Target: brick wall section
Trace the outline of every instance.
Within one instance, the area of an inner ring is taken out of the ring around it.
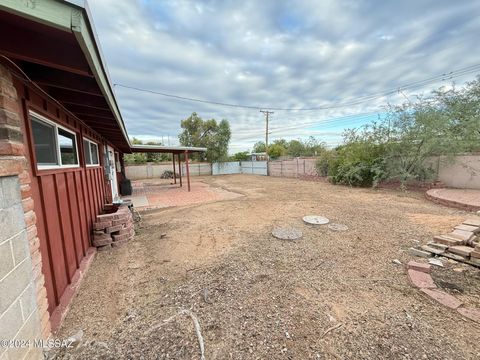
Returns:
[[[30,184],[29,166],[25,157],[27,148],[22,129],[21,113],[20,109],[21,105],[12,82],[12,76],[7,68],[0,64],[0,177],[8,177],[9,181],[16,181],[19,185],[19,190],[21,214],[11,215],[19,217],[23,214],[21,220],[25,225],[24,235],[28,244],[30,269],[22,269],[28,271],[32,279],[32,285],[36,299],[36,307],[41,326],[41,334],[43,338],[48,338],[51,334],[44,278],[42,271],[42,263],[37,234],[36,221]],[[2,299],[5,293],[0,291]],[[4,327],[0,319],[0,328]],[[13,291],[9,288],[6,293]]]
[[[135,233],[132,213],[126,205],[122,205],[115,211],[100,215],[98,215],[94,224],[93,237],[93,245],[99,250],[106,250],[112,247],[118,247],[123,245],[133,238]],[[111,205],[107,205],[106,211],[110,211]]]

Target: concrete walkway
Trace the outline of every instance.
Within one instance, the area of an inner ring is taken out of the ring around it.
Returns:
[[[431,189],[427,191],[426,196],[428,199],[437,203],[447,206],[458,208],[469,211],[480,211],[480,190],[472,189],[451,189],[443,188],[441,189]]]

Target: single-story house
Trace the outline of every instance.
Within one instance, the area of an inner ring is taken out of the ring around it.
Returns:
[[[84,270],[94,253],[91,243],[93,224],[106,205],[119,197],[119,184],[122,180],[123,154],[135,151],[131,146],[102,55],[86,2],[78,0],[0,0],[0,339],[47,339],[59,324]],[[36,347],[0,347],[0,359],[41,358],[41,349]],[[181,153],[188,156],[188,148]]]

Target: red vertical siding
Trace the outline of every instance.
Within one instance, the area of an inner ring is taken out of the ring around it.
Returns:
[[[69,207],[68,200],[67,186],[65,173],[58,173],[54,175],[57,195],[58,215],[60,222],[60,230],[62,237],[62,243],[65,255],[65,259],[67,268],[67,275],[69,284],[78,266],[75,251],[75,245],[72,230],[72,220]]]
[[[66,256],[63,250],[63,240],[61,232],[59,214],[56,198],[56,185],[54,179],[54,175],[45,175],[47,176],[42,176],[39,183],[42,189],[44,208],[47,221],[45,221],[47,239],[46,240],[49,249],[51,267],[53,274],[56,304],[51,304],[49,298],[49,307],[53,309],[58,303],[59,296],[61,296],[69,282],[67,274]]]
[[[74,180],[74,173],[65,173],[66,181],[66,188],[68,195],[68,206],[71,223],[72,228],[71,228],[75,251],[77,263],[77,267],[78,267],[84,255],[85,255],[83,247],[82,232],[82,226],[80,222],[80,217],[79,215],[76,197],[76,186]]]
[[[89,247],[92,231],[92,226],[97,214],[102,212],[104,203],[109,202],[110,195],[105,190],[105,185],[102,154],[103,140],[79,121],[74,121],[62,110],[58,111],[58,106],[32,92],[27,96],[27,89],[23,86],[17,86],[17,91],[23,102],[23,120],[28,140],[32,195],[34,200],[40,249],[42,256],[42,270],[44,275],[50,314],[57,307],[64,292],[78,268]],[[70,168],[46,170],[38,170],[35,161],[28,109],[35,111],[76,133],[80,166],[76,168]],[[90,139],[98,143],[101,166],[85,167],[83,156],[83,140],[82,135],[84,131],[88,133]]]

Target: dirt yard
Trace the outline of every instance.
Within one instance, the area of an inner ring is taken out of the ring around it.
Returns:
[[[189,309],[197,316],[205,343],[205,359],[480,359],[480,325],[463,318],[456,312],[437,304],[409,284],[404,266],[391,262],[396,258],[404,264],[413,258],[405,251],[417,242],[426,243],[433,235],[448,231],[463,220],[468,213],[427,202],[421,193],[405,193],[389,190],[356,189],[300,180],[243,175],[201,178],[209,186],[244,195],[233,199],[185,207],[170,208],[144,214],[135,239],[125,247],[99,253],[86,277],[57,337],[64,338],[84,329],[83,340],[78,347],[54,354],[57,358],[82,359],[200,359],[200,351],[193,324],[189,317],[179,316],[168,322],[163,322],[182,309]],[[435,281],[464,302],[480,308],[480,270],[449,261],[444,269],[434,270]],[[350,230],[336,233],[325,226],[306,226],[301,217],[309,214],[324,215],[334,222],[346,224]],[[291,225],[303,230],[303,238],[296,241],[280,241],[271,236],[271,228],[278,225]]]

